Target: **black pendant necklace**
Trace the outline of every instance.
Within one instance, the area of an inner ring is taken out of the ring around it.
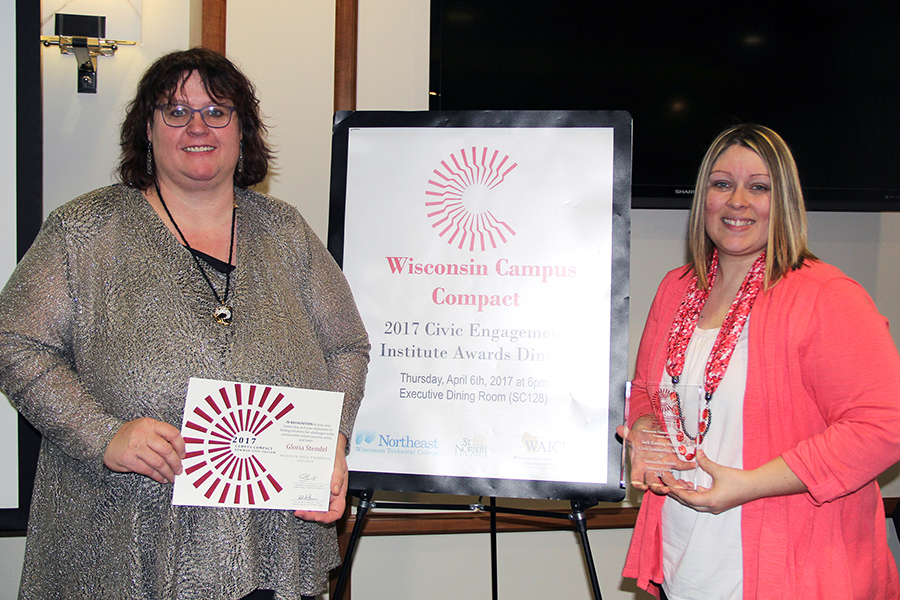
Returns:
[[[221,299],[197,256],[187,241],[168,208],[164,200],[157,181],[155,183],[155,190],[163,208],[194,260],[201,274],[217,301],[218,307],[213,310],[213,316],[218,323],[225,326],[230,326],[233,320],[233,310],[227,303],[230,286],[230,270],[226,271],[226,283],[224,295]],[[232,214],[231,231],[228,262],[231,266],[233,255],[236,214],[236,204],[234,204]]]

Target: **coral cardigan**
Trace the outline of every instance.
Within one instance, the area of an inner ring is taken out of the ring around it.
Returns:
[[[884,600],[900,598],[897,568],[887,544],[883,504],[875,477],[900,459],[900,358],[886,323],[865,291],[833,266],[810,261],[758,296],[750,317],[748,371],[744,404],[743,468],[752,470],[780,455],[808,488],[808,493],[759,499],[742,506],[743,598],[748,599]],[[639,347],[629,423],[652,410],[646,389],[636,382],[660,382],[665,364],[668,333],[691,277],[681,268],[666,274],[653,302]],[[645,493],[623,573],[638,580],[638,585],[656,595],[663,577],[660,514],[665,497]]]

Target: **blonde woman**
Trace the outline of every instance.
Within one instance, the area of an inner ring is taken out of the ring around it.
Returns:
[[[863,288],[833,267],[818,261],[807,247],[804,202],[794,161],[786,143],[770,128],[744,124],[720,133],[707,152],[698,175],[689,231],[691,263],[668,274],[659,287],[640,342],[628,427],[619,429],[632,451],[631,481],[635,488],[646,491],[623,574],[638,580],[639,586],[671,600],[802,599],[868,600],[900,598],[896,565],[887,545],[883,505],[875,477],[900,459],[900,360],[886,323]],[[669,419],[668,434],[702,441],[696,478],[683,472],[643,469],[639,439],[664,419],[654,389],[688,383],[703,388],[697,419]]]

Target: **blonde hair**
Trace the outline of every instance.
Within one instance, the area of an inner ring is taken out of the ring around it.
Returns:
[[[716,162],[727,149],[736,145],[750,149],[762,159],[768,171],[772,186],[771,192],[765,278],[765,286],[769,287],[777,283],[787,272],[801,267],[805,260],[817,260],[807,247],[807,223],[804,199],[795,162],[787,144],[777,133],[766,127],[753,124],[742,124],[730,128],[720,133],[707,150],[698,173],[689,224],[688,242],[690,261],[690,269],[698,275],[698,286],[702,289],[708,289],[708,268],[715,246],[707,234],[705,226],[706,201],[710,175]]]

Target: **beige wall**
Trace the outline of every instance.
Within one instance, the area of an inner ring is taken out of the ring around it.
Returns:
[[[331,127],[333,110],[335,5],[333,1],[325,2],[277,0],[262,2],[251,0],[229,0],[227,7],[227,49],[229,57],[238,63],[258,88],[262,111],[270,128],[270,140],[276,150],[274,170],[262,185],[263,190],[297,206],[321,238],[325,239],[327,231]]]

